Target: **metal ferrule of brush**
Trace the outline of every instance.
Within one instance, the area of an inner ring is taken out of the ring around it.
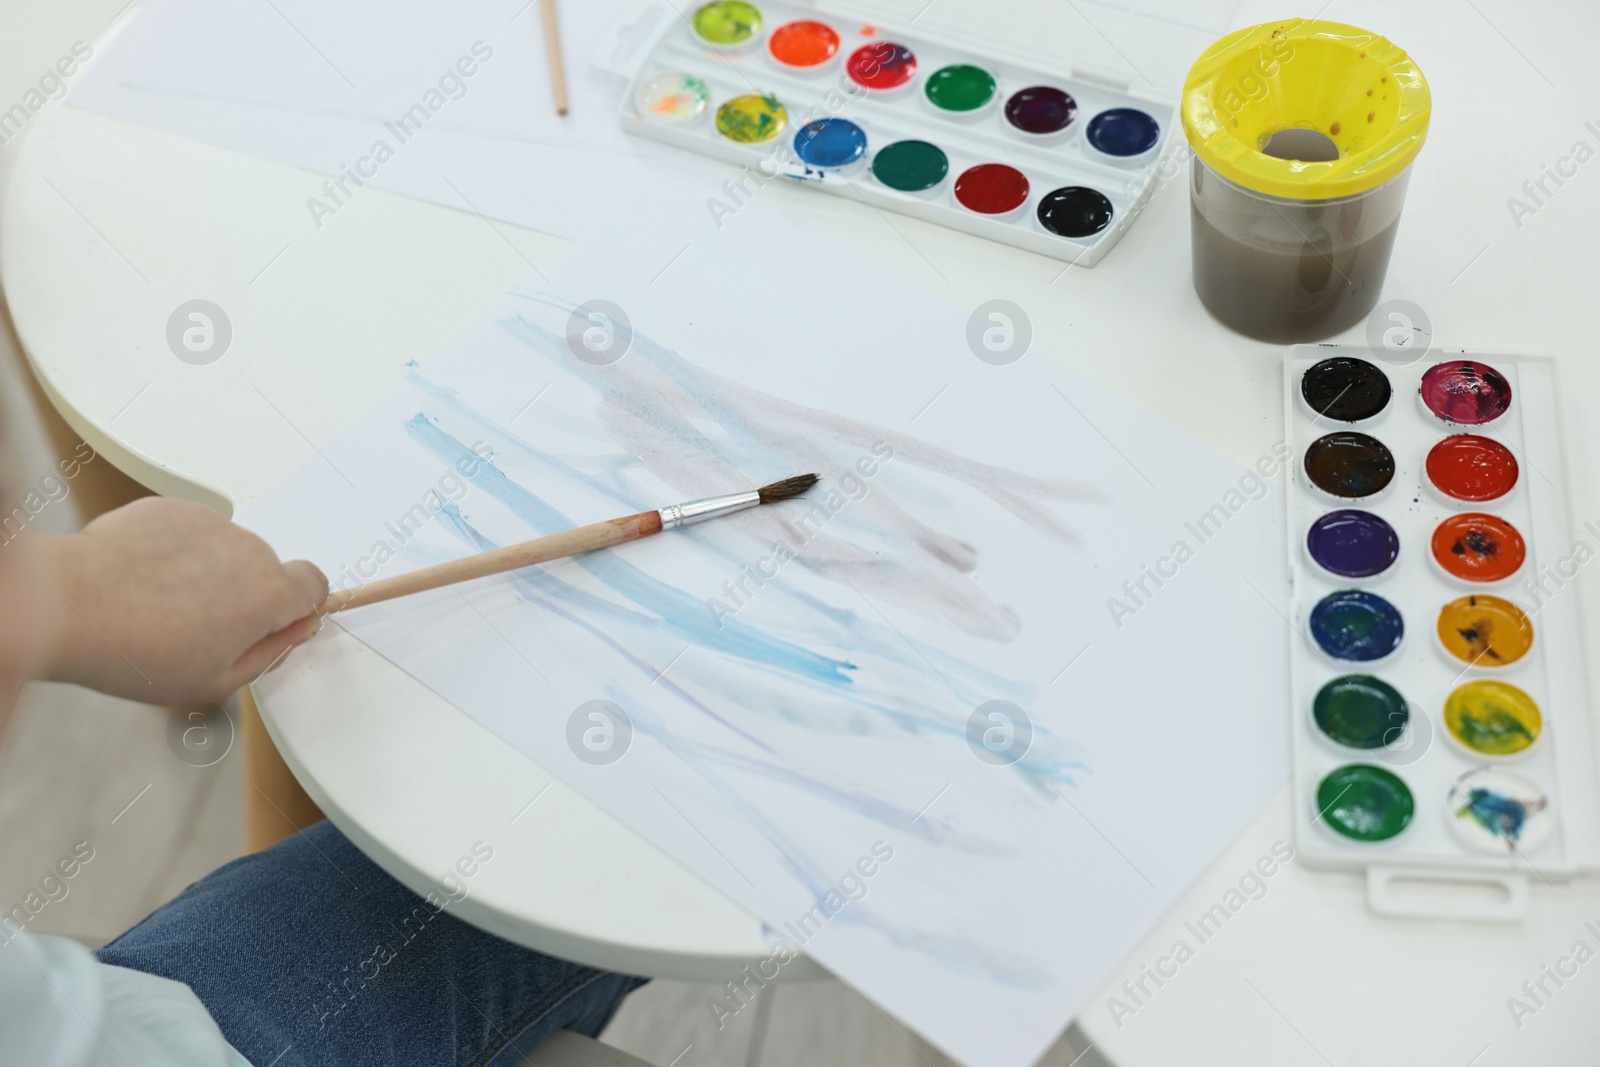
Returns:
[[[668,506],[659,510],[663,530],[668,530],[718,517],[760,505],[760,493],[753,490],[743,493],[702,499]]]

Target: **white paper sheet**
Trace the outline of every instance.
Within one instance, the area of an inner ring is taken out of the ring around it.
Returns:
[[[575,237],[647,182],[644,160],[655,157],[658,169],[704,166],[696,158],[628,137],[618,128],[617,106],[626,82],[591,69],[589,61],[611,30],[629,23],[630,0],[593,0],[562,5],[561,27],[572,110],[564,119],[555,110],[538,7],[523,0],[344,0],[335,6],[302,0],[145,0],[134,18],[70,91],[73,105],[249,153],[348,178],[344,192],[354,196],[357,182],[503,219],[564,237]],[[334,213],[343,205],[337,189],[323,198]],[[327,215],[307,207],[310,225],[326,223]]]
[[[370,0],[144,0],[134,18],[72,88],[69,99],[76,106],[342,178],[352,173],[373,186],[574,239],[661,172],[707,173],[715,167],[702,157],[624,135],[616,119],[624,79],[594,70],[590,61],[626,66],[630,47],[642,44],[660,18],[684,18],[689,7],[657,4],[640,12],[634,0],[585,0],[560,4],[561,26],[572,107],[566,118],[556,116],[536,3],[523,0]],[[1221,32],[1227,14],[1216,6],[1164,0],[1078,5],[871,0],[840,5],[985,48],[1033,55],[1038,62],[1121,73],[1175,93],[1193,56]],[[327,195],[322,210],[308,203],[308,226],[319,229],[351,186]],[[413,137],[392,127],[408,112],[422,130]],[[620,52],[601,47],[614,30],[622,37]],[[451,75],[465,58],[473,74]]]
[[[985,1067],[1021,1067],[1036,1060],[1145,930],[1286,778],[1280,498],[1260,478],[1033,351],[1008,366],[979,360],[969,342],[969,309],[955,307],[754,201],[717,229],[692,187],[645,195],[412,375],[240,518],[287,555],[311,557],[341,585],[578,525],[815,469],[825,480],[810,496],[596,554],[337,617],[358,636],[763,918],[775,937],[811,955],[959,1061]],[[615,315],[571,323],[574,306],[599,299],[621,307],[633,331],[625,356],[605,366],[574,356],[617,336]],[[992,700],[1023,708],[1033,733],[1020,762],[991,761],[1017,748]],[[589,718],[597,700],[624,709],[622,719]]]

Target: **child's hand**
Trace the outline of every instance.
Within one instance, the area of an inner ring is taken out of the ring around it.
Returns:
[[[312,564],[303,560],[280,563],[268,544],[201,505],[148,497],[101,516],[76,535],[39,539],[44,573],[61,598],[61,638],[50,659],[47,677],[156,705],[216,702],[262,673],[317,632],[319,621],[313,613],[328,591],[327,578]]]

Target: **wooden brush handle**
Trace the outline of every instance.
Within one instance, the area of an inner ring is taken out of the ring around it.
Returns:
[[[331,592],[318,608],[318,614],[323,615],[380,602],[611,546],[660,532],[661,520],[659,511],[648,511],[625,517],[593,524],[480,553],[476,555],[424,568],[348,590]]]

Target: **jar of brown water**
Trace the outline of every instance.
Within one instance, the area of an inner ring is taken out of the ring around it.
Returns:
[[[1230,328],[1254,338],[1277,343],[1311,342],[1336,334],[1362,321],[1379,300],[1404,200],[1408,172],[1366,193],[1325,201],[1300,201],[1261,195],[1226,180],[1197,159],[1191,169],[1191,238],[1194,286],[1207,311]]]
[[[1223,324],[1250,337],[1277,343],[1314,342],[1362,322],[1380,298],[1408,184],[1410,165],[1425,135],[1430,103],[1426,82],[1405,53],[1381,38],[1351,26],[1314,20],[1291,20],[1246,29],[1221,40],[1196,62],[1185,88],[1182,118],[1194,153],[1190,177],[1193,285],[1205,308]]]

